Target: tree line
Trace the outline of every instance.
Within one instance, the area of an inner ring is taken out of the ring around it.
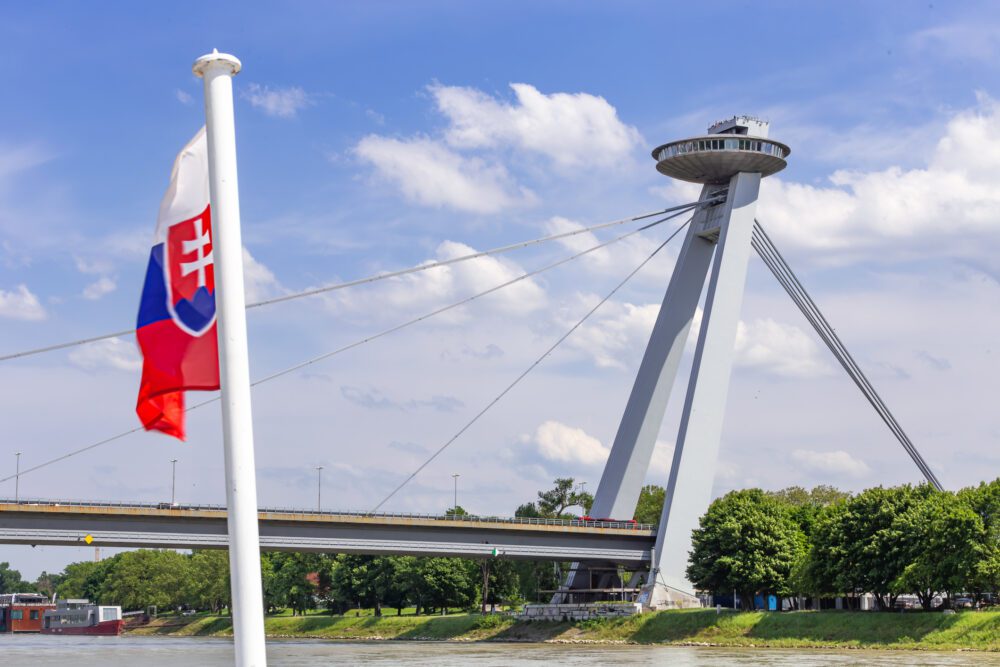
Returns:
[[[900,594],[915,595],[924,609],[950,606],[956,596],[969,596],[981,600],[1000,591],[1000,479],[956,492],[938,491],[928,485],[871,488],[855,495],[820,486],[809,492],[797,486],[773,493],[755,489],[733,491],[714,501],[694,531],[687,576],[700,590],[722,594],[738,591],[745,607],[753,607],[755,595],[773,595],[794,599],[801,597],[844,597],[854,606],[862,593],[872,594],[878,609],[893,609]]]

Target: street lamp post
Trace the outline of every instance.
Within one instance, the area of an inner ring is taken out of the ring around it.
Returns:
[[[177,459],[171,459],[172,468],[172,472],[171,495],[171,505],[175,505],[176,473],[176,467]]]
[[[457,500],[457,482],[460,475],[456,473],[452,475],[454,482],[454,486],[453,513],[457,514],[458,505]]]
[[[15,503],[19,502],[19,485],[20,463],[21,452],[16,452],[16,464],[15,487]]]
[[[321,512],[321,474],[324,466],[316,466],[317,474],[317,512]]]

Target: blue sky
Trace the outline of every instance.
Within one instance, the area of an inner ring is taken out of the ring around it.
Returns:
[[[1000,265],[993,250],[1000,238],[1000,13],[991,3],[726,3],[710,8],[690,3],[422,3],[144,4],[29,3],[0,10],[0,81],[7,92],[0,116],[0,352],[132,327],[158,204],[175,154],[203,122],[201,83],[189,70],[193,59],[214,47],[240,56],[245,68],[235,80],[241,199],[251,298],[276,295],[692,200],[696,194],[657,175],[648,150],[738,112],[769,118],[772,136],[793,147],[788,169],[764,183],[758,214],[944,483],[954,488],[997,476]],[[254,393],[261,504],[309,506],[315,465],[323,465],[329,507],[367,509],[464,423],[654,248],[667,228],[520,285],[515,290],[265,386]],[[671,247],[509,397],[391,503],[389,509],[433,512],[450,505],[452,472],[460,472],[460,502],[474,511],[507,514],[558,475],[573,475],[595,487],[677,250]],[[827,483],[849,488],[919,480],[911,464],[756,259],[751,264],[716,488]],[[15,451],[26,467],[133,426],[138,357],[130,337],[116,341],[4,364],[0,478],[12,471]],[[253,376],[259,377],[568,254],[569,243],[258,311],[249,316]],[[169,495],[169,459],[177,457],[181,501],[223,501],[218,413],[192,414],[188,444],[145,433],[22,478],[23,496],[161,501]],[[31,575],[89,555],[71,550],[0,547],[0,556]],[[677,426],[677,405],[669,409],[650,481],[663,481]]]

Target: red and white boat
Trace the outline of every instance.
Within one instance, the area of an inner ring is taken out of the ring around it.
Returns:
[[[43,615],[41,633],[46,634],[117,636],[121,634],[124,623],[121,606],[104,606],[91,603],[85,599],[57,600],[57,609],[46,610]]]

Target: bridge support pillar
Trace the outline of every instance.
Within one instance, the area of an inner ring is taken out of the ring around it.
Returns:
[[[665,497],[654,554],[639,600],[648,609],[701,606],[685,575],[692,533],[710,501],[716,466],[751,243],[760,174],[739,172],[725,185],[704,185],[701,196],[703,202],[725,193],[725,201],[699,209],[692,220],[647,347],[590,512],[596,518],[630,519],[635,511],[697,307],[711,263],[707,294]],[[563,589],[585,588],[574,564]],[[552,602],[562,602],[566,594],[557,592]]]

